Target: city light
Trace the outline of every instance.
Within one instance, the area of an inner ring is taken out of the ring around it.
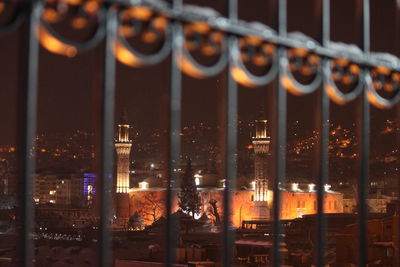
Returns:
[[[142,190],[147,190],[149,187],[149,183],[144,181],[143,181],[139,183],[139,188]]]
[[[331,187],[331,185],[327,184],[325,184],[324,187],[325,192],[329,192]]]
[[[251,187],[254,191],[256,187],[256,181],[252,181],[251,183]]]
[[[299,184],[297,183],[292,183],[291,187],[292,191],[299,191]]]
[[[310,192],[314,192],[315,191],[315,187],[316,185],[311,183],[311,184],[308,185],[309,191]]]
[[[203,176],[197,173],[193,176],[195,177],[195,182],[196,186],[199,186],[200,184],[200,180]]]

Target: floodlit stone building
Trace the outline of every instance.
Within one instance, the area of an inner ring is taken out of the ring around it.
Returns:
[[[145,223],[149,225],[165,214],[166,189],[160,186],[163,182],[155,181],[154,177],[139,182],[136,188],[129,188],[129,155],[132,143],[129,137],[129,125],[125,115],[118,126],[118,137],[115,144],[117,157],[116,202],[116,215],[120,222],[126,221],[132,215],[138,212],[143,218]],[[231,192],[231,222],[235,227],[240,227],[243,221],[256,220],[270,220],[273,200],[273,193],[268,187],[269,182],[268,169],[270,154],[269,150],[270,138],[267,134],[266,127],[267,120],[259,120],[255,122],[257,132],[252,141],[255,155],[254,178],[250,189],[235,190]],[[281,187],[281,204],[280,219],[287,220],[298,218],[308,214],[317,214],[317,195],[314,184],[306,184],[292,183]],[[224,180],[209,174],[196,174],[194,178],[201,200],[200,214],[195,215],[199,218],[204,214],[216,225],[223,219],[224,191]],[[329,185],[325,185],[324,208],[325,213],[343,213],[343,194],[331,190]],[[172,212],[178,211],[178,188],[172,191]],[[214,184],[210,186],[210,179],[214,180]]]

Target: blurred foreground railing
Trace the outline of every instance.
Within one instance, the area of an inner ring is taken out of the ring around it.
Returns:
[[[104,42],[101,126],[102,130],[101,178],[112,172],[115,80],[115,61],[136,68],[157,64],[171,56],[169,130],[169,172],[167,206],[168,221],[166,265],[170,266],[174,261],[173,250],[176,245],[177,226],[171,217],[173,169],[178,165],[180,149],[182,73],[200,79],[216,75],[228,69],[229,73],[226,88],[226,183],[224,199],[228,200],[235,184],[236,172],[237,120],[238,84],[248,87],[257,87],[276,82],[276,147],[275,151],[276,173],[273,187],[274,193],[274,259],[274,266],[282,265],[279,248],[282,230],[279,223],[279,213],[280,201],[279,186],[285,179],[287,92],[297,95],[308,94],[318,90],[320,95],[319,115],[320,141],[320,159],[318,188],[318,266],[324,266],[325,239],[326,227],[323,213],[324,185],[328,180],[329,109],[330,101],[343,105],[357,98],[362,101],[359,135],[361,141],[360,156],[361,164],[359,182],[359,266],[367,266],[366,231],[367,214],[366,203],[368,179],[370,104],[382,109],[393,107],[400,99],[400,60],[391,54],[370,53],[370,27],[369,0],[358,1],[361,21],[362,42],[357,46],[330,41],[330,0],[321,0],[319,11],[321,33],[320,40],[314,40],[301,33],[287,33],[287,0],[276,1],[277,29],[259,23],[240,21],[238,17],[237,0],[229,0],[226,4],[226,14],[222,15],[210,8],[183,5],[182,0],[174,0],[170,3],[153,0],[142,1],[52,0],[45,1],[31,0],[22,1],[0,0],[0,15],[6,14],[0,29],[0,36],[22,28],[20,59],[19,131],[19,166],[21,185],[20,200],[20,235],[18,265],[31,266],[33,256],[32,243],[33,215],[32,200],[34,161],[32,156],[36,131],[38,58],[39,44],[50,52],[68,57],[72,57],[89,50]],[[109,224],[112,188],[110,179],[101,179],[100,189],[101,231],[99,258],[99,265],[108,267],[111,263],[111,242]],[[78,42],[67,39],[52,26],[68,19],[74,30],[92,29],[85,41]],[[229,212],[224,212],[224,235],[223,266],[232,266],[233,237],[228,225]],[[247,68],[249,64],[264,69],[264,73],[256,75]],[[143,46],[158,47],[147,53],[140,52]],[[297,79],[298,75],[306,77],[312,82],[305,84]],[[224,202],[224,211],[230,211],[229,200]],[[201,59],[213,59],[213,64],[203,64]]]

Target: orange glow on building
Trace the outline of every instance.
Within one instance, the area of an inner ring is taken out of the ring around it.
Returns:
[[[230,198],[230,221],[234,227],[241,227],[244,220],[262,220],[267,221],[271,220],[271,214],[274,198],[273,191],[268,189],[268,184],[271,179],[268,173],[270,137],[267,132],[267,120],[260,119],[255,121],[256,134],[252,139],[252,143],[248,148],[254,149],[254,180],[250,183],[252,187],[248,189],[236,190],[231,191]],[[142,217],[147,225],[150,225],[166,213],[166,188],[156,188],[144,181],[139,183],[139,188],[126,189],[127,194],[116,194],[120,195],[130,195],[124,199],[119,198],[120,206],[125,205],[124,209],[129,213],[123,218],[127,218],[136,213]],[[280,219],[285,220],[295,219],[306,215],[317,214],[317,193],[315,189],[315,184],[302,185],[298,183],[293,183],[285,189],[281,189],[279,193],[281,198],[280,209]],[[221,184],[217,187],[203,187],[198,173],[193,179],[197,177],[196,184],[201,203],[198,218],[205,216],[216,226],[224,217],[224,195],[225,179],[220,179]],[[343,213],[343,194],[331,190],[331,186],[327,184],[324,187],[324,203],[323,212],[328,213]],[[119,145],[131,144],[128,137],[122,132],[128,129],[124,127],[127,123],[120,123],[118,139],[116,143],[117,153]],[[172,188],[171,213],[179,211],[178,198],[179,188]],[[122,162],[118,157],[118,167],[117,178],[122,171],[128,176],[129,169],[120,169]]]
[[[306,215],[317,214],[317,192],[300,191],[296,192],[288,191],[281,191],[281,204],[280,219],[285,220],[291,220]],[[154,213],[155,204],[147,203],[150,195],[160,203],[165,203],[166,193],[166,189],[159,189],[151,188],[147,190],[131,189],[129,193],[129,214],[132,215],[137,212],[143,216],[148,225],[152,224],[152,220],[149,219],[150,215]],[[251,220],[257,218],[258,212],[255,207],[254,194],[254,190],[237,190],[231,192],[231,222],[236,227],[241,227],[243,220]],[[222,219],[224,213],[223,208],[224,191],[220,188],[213,188],[199,191],[201,199],[201,214],[206,214],[209,219],[215,219],[210,202],[215,200],[219,215]],[[343,194],[331,191],[325,192],[324,205],[324,213],[343,213]],[[172,201],[172,211],[173,213],[179,210],[177,193],[179,191],[174,191]],[[272,192],[269,190],[268,199],[269,206],[271,206],[273,199]],[[158,213],[165,216],[165,206],[163,206],[163,211]]]

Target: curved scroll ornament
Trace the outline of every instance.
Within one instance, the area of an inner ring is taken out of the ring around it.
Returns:
[[[365,70],[360,68],[357,64],[352,63],[345,59],[339,59],[327,60],[323,66],[323,72],[326,77],[327,83],[325,88],[327,93],[331,100],[338,104],[342,105],[349,102],[353,100],[362,92],[365,85]],[[343,86],[343,89],[339,88]]]
[[[150,8],[142,6],[136,6],[121,12],[119,20],[119,30],[118,39],[116,40],[115,53],[116,58],[123,64],[133,67],[141,67],[147,65],[151,65],[159,63],[167,57],[171,50],[171,38],[169,20],[164,16],[151,10]],[[155,44],[162,42],[161,47],[155,53],[143,53],[131,45],[128,39],[131,38],[137,38],[142,42],[148,44]]]
[[[206,22],[197,22],[188,24],[183,27],[183,32],[184,36],[182,36],[182,31],[180,31],[180,38],[177,39],[184,44],[178,44],[179,47],[176,60],[182,71],[186,74],[195,78],[203,78],[213,76],[221,72],[227,63],[228,56],[226,52],[227,44],[227,38],[222,32],[214,30]],[[219,56],[216,62],[207,66],[200,63],[193,57],[192,52],[200,54],[203,59],[211,57]]]
[[[399,102],[400,98],[400,72],[393,71],[383,67],[376,67],[368,72],[366,75],[367,95],[368,99],[370,103],[379,108],[392,108],[395,104]]]
[[[266,85],[274,78],[278,71],[279,64],[277,54],[277,50],[275,46],[260,39],[252,36],[248,36],[242,37],[239,40],[235,37],[231,37],[229,41],[229,49],[232,62],[231,69],[231,74],[235,81],[247,87],[254,87]],[[245,65],[245,63],[254,65],[260,67],[267,68],[267,71],[261,75],[256,75],[249,71]]]
[[[282,68],[283,74],[281,81],[283,85],[287,90],[293,94],[297,95],[301,95],[310,93],[314,91],[321,85],[322,81],[322,76],[321,72],[319,68],[321,60],[319,56],[303,49],[298,48],[294,48],[287,51],[287,60],[283,60],[281,64],[283,64]],[[298,81],[294,74],[294,73],[303,77],[310,78],[312,79],[310,83],[304,84]]]
[[[38,30],[39,40],[42,46],[53,53],[70,57],[74,57],[79,53],[89,50],[98,44],[103,39],[105,32],[105,27],[106,11],[104,7],[100,5],[99,1],[93,0],[81,1],[83,0],[73,0],[59,1],[47,0],[42,13],[41,24]],[[66,39],[53,28],[52,24],[65,21],[70,17],[68,16],[72,16],[69,21],[72,28],[76,30],[82,30],[87,28],[91,24],[96,24],[94,32],[89,38],[81,42],[74,41]]]
[[[21,2],[15,1],[0,0],[0,36],[7,33],[12,31],[18,27],[21,24],[25,17],[26,13],[22,10],[20,6]]]

